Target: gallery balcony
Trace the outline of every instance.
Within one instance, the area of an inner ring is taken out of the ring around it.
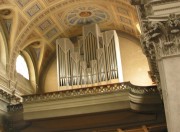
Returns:
[[[23,96],[23,102],[19,104],[15,105],[9,105],[8,109],[13,121],[17,123],[13,125],[19,130],[23,128],[27,127],[27,131],[34,131],[37,126],[44,130],[55,131],[59,130],[64,131],[68,131],[73,130],[73,132],[77,129],[80,129],[80,131],[92,130],[108,128],[109,129],[123,128],[125,129],[137,126],[153,124],[160,124],[165,123],[162,100],[156,86],[135,86],[128,82],[112,84],[90,87],[60,91],[41,94],[27,95]],[[57,124],[61,121],[61,125]],[[68,122],[72,122],[69,125]]]

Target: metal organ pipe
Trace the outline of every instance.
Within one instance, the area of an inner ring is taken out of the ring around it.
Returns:
[[[111,31],[107,31],[103,33],[100,33],[98,28],[95,24],[95,26],[90,26],[88,25],[83,28],[84,29],[83,34],[86,36],[82,37],[79,37],[78,44],[78,48],[79,48],[78,52],[74,52],[74,46],[71,41],[67,38],[62,38],[57,40],[56,42],[57,46],[56,45],[57,51],[56,50],[57,56],[58,65],[57,63],[58,72],[58,78],[59,86],[66,86],[81,85],[88,84],[99,83],[103,81],[108,81],[114,79],[118,79],[118,75],[120,75],[119,71],[123,71],[118,69],[122,67],[119,64],[120,61],[116,59],[120,58],[120,52],[118,48],[119,44],[117,40],[117,36],[113,30]]]
[[[112,60],[111,65],[112,65],[111,69],[111,73],[113,80],[115,78],[114,71],[114,61],[115,63],[114,58],[113,44],[113,39],[111,39],[111,58]]]
[[[91,52],[91,58],[93,58],[93,39],[94,39],[91,33],[91,38],[90,42],[91,40],[90,44],[91,50],[90,48]]]

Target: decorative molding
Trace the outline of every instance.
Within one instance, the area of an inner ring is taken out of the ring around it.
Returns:
[[[8,112],[14,112],[12,113],[17,112],[23,112],[23,104],[21,103],[17,103],[19,104],[12,105],[8,105],[7,108]]]
[[[157,86],[153,85],[155,86],[135,86],[130,84],[130,90],[129,94],[130,104],[131,109],[136,111],[143,112],[141,111],[146,112],[153,112],[162,111],[163,107],[162,100],[161,101],[161,96],[157,87]]]
[[[170,14],[169,18],[167,21],[163,22],[144,22],[143,28],[144,30],[143,41],[142,39],[143,44],[143,48],[146,54],[151,57],[152,59],[155,55],[157,59],[162,59],[160,58],[176,55],[180,55],[180,18],[176,17],[176,15],[174,14]]]
[[[13,94],[11,94],[7,92],[2,89],[0,89],[0,99],[5,101],[6,103],[10,103],[15,104],[19,102],[20,102],[21,99],[15,95]]]
[[[132,25],[132,24],[131,20],[125,17],[121,16],[119,17],[121,22],[126,23],[124,24]]]
[[[27,10],[26,9],[27,14],[31,17],[38,13],[41,9],[41,8],[40,4],[37,3],[35,4]]]
[[[64,19],[66,25],[81,25],[93,23],[97,23],[106,21],[110,19],[110,15],[103,9],[102,9],[97,6],[81,5],[81,7],[76,7],[71,10],[64,15],[65,16]],[[61,17],[60,19],[62,19]]]
[[[53,23],[52,20],[48,19],[45,20],[38,26],[40,30],[40,31],[44,32],[45,31],[50,27],[51,27]]]
[[[147,22],[143,22],[142,29],[143,27],[143,33],[141,41],[142,47],[144,52],[148,58],[149,63],[150,61],[151,76],[158,86],[158,88],[160,91],[161,92],[160,78],[156,60],[159,59],[166,57],[172,57],[170,56],[180,55],[180,18],[179,18],[174,14],[170,14],[170,15],[167,21],[155,22],[157,21]]]
[[[99,94],[110,93],[114,92],[118,92],[126,90],[129,90],[129,82],[123,82],[125,83],[121,83],[105,85],[90,87],[86,88],[74,89],[62,91],[53,92],[49,93],[41,94],[31,95],[27,95],[23,96],[23,103],[31,103],[44,101],[57,100],[67,98],[79,96],[83,96]]]
[[[147,87],[143,86],[135,86],[127,82],[122,83],[106,85],[82,88],[78,89],[73,89],[64,91],[60,91],[42,94],[30,95],[23,96],[24,102],[13,105],[12,104],[7,106],[8,112],[13,115],[22,114],[25,120],[39,119],[57,117],[89,113],[107,111],[122,110],[131,108],[133,110],[140,112],[140,111],[147,112],[152,112],[156,113],[158,111],[162,110],[162,103],[156,86],[151,86]],[[54,114],[46,114],[50,112]],[[80,109],[80,114],[79,112],[77,109]],[[96,107],[100,105],[102,107]]]
[[[19,34],[23,28],[24,28],[27,23],[27,21],[22,17],[24,16],[19,15],[19,19],[18,26],[17,34]]]
[[[153,85],[155,86],[140,86],[130,85],[130,94],[137,95],[149,95],[153,94],[151,95],[159,94],[158,91],[157,86]]]
[[[16,0],[16,2],[19,3],[17,4],[21,6],[19,7],[23,7],[27,5],[31,0]]]
[[[167,0],[163,0],[165,1],[159,0],[153,0],[149,1],[141,0],[131,0],[131,4],[135,4],[138,11],[140,22],[142,32],[141,41],[142,48],[145,55],[146,55],[149,62],[150,70],[150,76],[152,77],[152,81],[158,85],[158,89],[161,91],[160,78],[157,63],[157,59],[160,59],[164,57],[169,57],[175,55],[179,55],[180,51],[179,52],[180,48],[179,29],[180,28],[179,19],[175,14],[170,14],[169,18],[168,16],[169,14],[166,10],[166,8],[162,8],[165,9],[163,14],[163,12],[157,16],[157,14],[155,14],[155,10],[161,9],[166,3],[166,7],[169,7],[168,4],[172,4],[172,2],[179,2],[176,0],[171,0],[173,1]],[[176,12],[174,9],[174,13]]]
[[[123,26],[124,31],[125,31],[132,34],[136,31],[132,30],[134,29],[128,26],[124,25]]]
[[[124,15],[129,16],[130,15],[128,10],[123,7],[119,6],[117,8],[118,13],[120,13]]]
[[[22,77],[21,78],[18,84],[15,83],[17,82],[8,79],[8,77],[2,76],[0,73],[0,89],[2,89],[2,90],[7,92],[8,93],[12,93],[12,91],[16,89],[16,94],[19,98],[19,93],[20,95],[23,94],[30,94],[34,93],[34,89],[33,91],[31,84],[30,86],[30,82],[26,80]]]
[[[57,28],[53,27],[55,28],[53,28],[49,31],[46,33],[46,37],[49,39],[55,36],[58,32]]]
[[[23,103],[34,103],[36,102],[56,100],[75,97],[81,96],[84,96],[100,94],[110,93],[115,92],[119,92],[128,90],[132,96],[133,95],[141,96],[148,95],[159,95],[158,91],[157,86],[137,86],[133,85],[129,82],[124,82],[122,83],[110,84],[97,86],[87,87],[85,88],[73,89],[61,91],[52,92],[48,93],[31,95],[27,95],[23,96]]]

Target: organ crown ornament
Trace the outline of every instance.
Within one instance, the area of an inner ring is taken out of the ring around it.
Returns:
[[[111,83],[123,81],[122,72],[119,43],[117,34],[114,30],[108,31],[101,33],[99,28],[97,24],[93,24],[89,25],[83,26],[83,34],[80,38],[79,36],[76,44],[73,44],[69,38],[58,38],[56,41],[57,61],[58,79],[59,87],[68,86],[71,88],[76,86],[101,84],[105,83]]]

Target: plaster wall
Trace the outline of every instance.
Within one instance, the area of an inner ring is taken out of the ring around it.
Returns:
[[[58,60],[54,59],[52,63],[51,63],[46,75],[44,83],[44,91],[47,92],[57,91],[58,89],[57,74],[57,62],[56,61]]]
[[[133,84],[141,86],[145,86],[152,85],[152,82],[148,74],[149,68],[147,60],[145,56],[142,52],[142,50],[140,46],[140,41],[139,43],[125,37],[120,37],[119,35],[119,40],[121,52],[121,57],[122,65],[123,75],[124,81],[129,81]]]

